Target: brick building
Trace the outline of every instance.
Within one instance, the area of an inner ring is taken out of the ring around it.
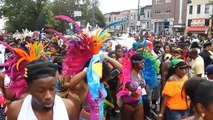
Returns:
[[[152,29],[155,34],[162,35],[167,35],[165,34],[174,35],[183,35],[185,30],[186,18],[187,4],[187,0],[152,0],[152,8],[151,25]]]
[[[213,24],[212,20],[213,14],[213,0],[191,0],[191,3],[187,5],[188,9],[187,10],[187,22],[186,33],[189,35],[200,35],[205,36],[209,35],[210,37],[212,36],[213,26],[212,28]]]

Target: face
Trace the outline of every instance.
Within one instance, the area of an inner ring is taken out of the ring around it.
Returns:
[[[51,52],[56,53],[57,51],[55,47],[51,47],[50,50]]]
[[[29,87],[30,94],[32,95],[32,103],[33,103],[38,107],[44,110],[51,110],[54,104],[54,100],[56,92],[55,78],[53,77],[48,77],[44,78],[41,78],[37,80],[34,80],[30,86]]]
[[[117,55],[116,54],[112,54],[111,57],[112,58],[116,60],[117,60]]]
[[[118,48],[117,53],[121,58],[124,54],[124,53],[123,49],[119,49]]]
[[[165,46],[165,51],[166,53],[170,53],[171,51],[169,46]]]
[[[181,77],[185,76],[186,72],[187,74],[188,67],[186,66],[181,66],[177,68],[175,73],[178,77],[183,78]]]
[[[210,104],[209,104],[208,108],[205,112],[205,118],[204,116],[205,120],[212,120],[213,116],[213,103],[212,103]]]
[[[139,62],[135,63],[135,67],[140,70],[142,70],[144,67],[144,60],[140,60],[142,61],[137,61]]]

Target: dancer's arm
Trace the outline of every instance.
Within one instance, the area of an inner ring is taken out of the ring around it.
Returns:
[[[81,81],[86,79],[86,73],[87,75],[86,71],[87,73],[87,68],[84,69],[84,70],[77,74],[73,77],[71,79],[69,82],[70,83],[65,83],[65,88],[71,89],[75,88],[75,86],[79,84]]]
[[[163,95],[163,99],[161,105],[160,111],[158,115],[158,120],[163,120],[163,116],[165,112],[166,108],[166,105],[168,97],[167,95]]]
[[[113,67],[117,69],[121,72],[122,68],[122,65],[116,60],[110,57],[104,56],[103,55],[103,59],[106,59]]]

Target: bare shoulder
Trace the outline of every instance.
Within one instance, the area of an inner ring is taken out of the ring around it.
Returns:
[[[63,101],[65,105],[68,110],[75,107],[73,102],[72,101],[68,99],[62,98]]]
[[[79,118],[80,109],[80,105],[79,104],[75,104],[77,103],[69,99],[66,99],[62,98],[63,101],[66,107],[69,117],[69,119],[74,120],[78,120]]]
[[[6,116],[8,116],[8,120],[17,120],[19,113],[21,109],[22,103],[23,105],[23,100],[17,100],[19,101],[15,101],[10,104],[8,109],[8,113],[7,111],[8,115]]]

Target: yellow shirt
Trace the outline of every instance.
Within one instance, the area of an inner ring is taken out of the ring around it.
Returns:
[[[163,94],[168,96],[167,103],[167,107],[173,110],[186,110],[188,108],[186,99],[185,95],[186,96],[184,92],[182,92],[182,88],[184,84],[188,78],[186,75],[181,79],[183,80],[177,81],[178,80],[171,81],[167,81],[163,90],[162,93]],[[175,79],[173,76],[171,77]]]

